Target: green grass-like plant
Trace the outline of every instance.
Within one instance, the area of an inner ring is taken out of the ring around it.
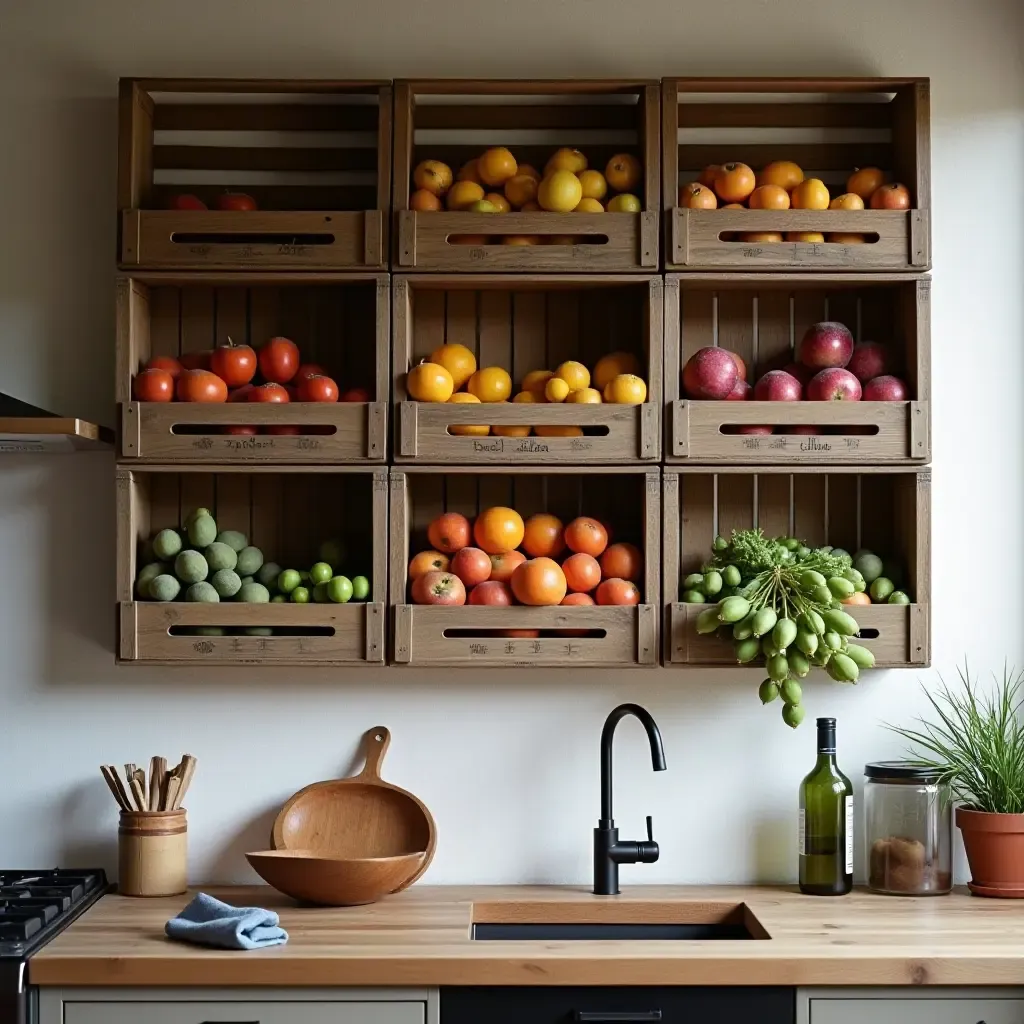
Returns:
[[[1024,814],[1024,672],[1004,666],[1002,681],[993,673],[995,684],[990,694],[983,693],[966,665],[958,670],[963,690],[950,688],[941,678],[937,694],[924,690],[939,720],[936,724],[919,718],[921,729],[887,726],[892,731],[912,743],[917,749],[914,764],[935,770],[950,788],[954,796],[970,809],[990,813]]]

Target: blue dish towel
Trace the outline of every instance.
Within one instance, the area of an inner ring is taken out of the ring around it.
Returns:
[[[279,926],[279,917],[277,913],[263,909],[234,907],[204,893],[199,893],[178,915],[167,922],[165,928],[167,935],[172,938],[201,945],[229,949],[250,950],[287,943],[288,933]]]

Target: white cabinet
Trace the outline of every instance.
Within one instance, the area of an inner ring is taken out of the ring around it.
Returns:
[[[933,988],[927,989],[802,990],[798,1002],[798,1024],[1024,1024],[1024,993],[1017,989],[964,989]]]

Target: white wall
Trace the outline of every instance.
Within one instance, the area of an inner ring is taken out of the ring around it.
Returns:
[[[673,0],[508,3],[402,0],[373,5],[315,0],[178,0],[160,4],[135,0],[37,0],[6,5],[0,42],[0,387],[34,401],[112,421],[115,91],[118,75],[373,77],[429,76],[930,75],[933,87],[934,297],[934,662],[947,673],[967,652],[979,668],[1024,661],[1019,592],[1024,553],[1022,474],[1024,82],[1019,49],[1024,23],[1018,1],[906,0],[744,0],[681,4]],[[582,881],[589,875],[590,832],[598,811],[598,737],[603,716],[619,700],[643,702],[661,722],[670,771],[652,775],[641,730],[629,721],[619,731],[617,808],[627,835],[652,812],[664,855],[657,866],[623,869],[623,879],[647,882],[775,880],[794,877],[795,787],[813,759],[813,724],[793,734],[756,702],[754,672],[672,672],[455,673],[141,670],[113,666],[114,572],[112,459],[102,455],[70,459],[6,457],[0,471],[0,867],[94,862],[113,867],[115,811],[96,766],[189,750],[201,764],[188,803],[194,880],[248,879],[241,851],[264,847],[275,808],[302,784],[348,770],[361,731],[382,722],[395,734],[385,774],[419,793],[437,817],[441,839],[429,882]],[[881,720],[904,721],[924,708],[915,671],[873,673],[855,689],[824,682],[810,686],[808,712],[839,717],[841,762],[858,781],[864,760],[899,755],[902,746],[878,727]]]

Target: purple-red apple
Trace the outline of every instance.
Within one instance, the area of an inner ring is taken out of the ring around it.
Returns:
[[[787,434],[796,435],[816,436],[822,434],[822,430],[821,426],[797,424],[798,425],[790,425],[783,428],[782,432]]]
[[[853,374],[846,370],[838,367],[823,369],[811,379],[807,388],[807,399],[811,401],[859,401],[862,396],[861,384]]]
[[[754,389],[754,398],[758,401],[801,401],[803,389],[799,380],[794,376],[782,370],[773,370],[765,374],[757,383]]]
[[[865,385],[863,391],[863,400],[868,401],[905,401],[908,397],[908,390],[904,381],[894,375],[882,375],[869,380]]]
[[[753,394],[753,389],[749,383],[743,379],[738,379],[732,391],[727,395],[725,400],[730,401],[746,401],[751,399]]]
[[[862,384],[866,383],[873,378],[889,373],[893,367],[889,353],[885,346],[875,342],[863,342],[855,345],[853,353],[845,368],[855,375]]]
[[[790,362],[783,367],[784,371],[797,379],[804,388],[816,371],[796,362]]]
[[[775,429],[770,425],[741,424],[736,427],[735,433],[745,435],[772,435]]]
[[[682,375],[684,390],[687,396],[692,399],[722,400],[727,398],[739,379],[739,372],[737,364],[730,352],[722,348],[709,346],[699,349],[685,364]]]
[[[854,341],[852,334],[846,326],[837,322],[820,322],[810,326],[803,336],[799,344],[797,353],[799,362],[806,366],[817,370],[838,367],[846,367],[853,353]]]

